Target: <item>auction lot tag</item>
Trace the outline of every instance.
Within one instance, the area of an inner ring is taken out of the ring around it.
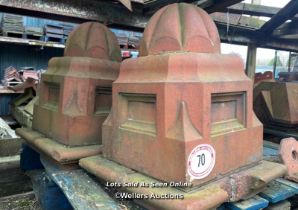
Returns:
[[[208,176],[211,172],[212,171],[215,164],[215,160],[216,156],[214,148],[211,145],[207,144],[202,144],[195,147],[190,154],[188,158],[188,172],[190,176],[194,179],[202,179]]]

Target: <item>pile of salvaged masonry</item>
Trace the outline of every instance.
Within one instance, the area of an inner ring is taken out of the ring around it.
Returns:
[[[40,75],[43,70],[36,71],[32,68],[26,69],[22,69],[18,71],[17,69],[11,66],[7,68],[6,67],[4,77],[2,81],[2,84],[7,87],[9,87],[14,90],[18,90],[21,89],[13,86],[19,85],[28,80],[30,81],[30,84],[34,79],[36,82],[40,80]]]
[[[30,67],[25,67],[18,71],[15,67],[9,66],[11,67],[6,68],[4,78],[2,82],[5,87],[16,92],[24,92],[12,101],[10,105],[11,112],[15,119],[22,125],[31,127],[32,123],[33,113],[33,105],[37,99],[36,93],[37,89],[37,86],[39,82],[41,73],[45,70],[40,70],[36,71]]]
[[[234,55],[221,55],[220,50],[220,41],[218,32],[214,23],[207,13],[193,5],[185,4],[172,4],[161,9],[153,16],[147,25],[140,48],[140,58],[126,60],[121,63],[120,50],[115,35],[104,25],[97,23],[83,23],[70,34],[63,57],[50,59],[48,71],[42,75],[38,102],[34,106],[34,113],[32,129],[26,128],[17,129],[17,133],[35,150],[63,164],[78,162],[81,167],[103,180],[119,183],[135,183],[142,182],[144,187],[133,187],[127,186],[120,189],[133,193],[147,195],[155,194],[157,198],[169,197],[171,199],[143,199],[138,201],[143,205],[155,209],[211,209],[224,202],[235,201],[256,193],[273,179],[286,175],[287,169],[285,165],[262,160],[263,127],[253,112],[253,83],[244,73],[242,60]],[[162,188],[152,187],[151,182],[157,185],[171,182],[175,185]],[[185,198],[180,199],[179,194]]]

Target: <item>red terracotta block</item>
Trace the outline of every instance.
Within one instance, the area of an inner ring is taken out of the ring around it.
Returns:
[[[121,58],[120,49],[115,36],[107,27],[99,23],[89,22],[81,25],[70,34],[64,53],[64,57],[50,59],[47,72],[42,75],[39,93],[39,103],[34,106],[33,129],[62,144],[71,146],[101,144],[101,126],[105,119],[108,115],[111,107],[111,91],[112,83],[118,76]]]
[[[206,12],[196,6],[185,4],[172,4],[161,9],[151,18],[145,30],[140,52],[141,57],[134,59],[127,59],[121,64],[119,77],[113,84],[113,99],[112,112],[103,125],[103,133],[104,155],[108,158],[135,170],[163,181],[191,182],[195,185],[200,185],[234,171],[240,168],[258,163],[262,158],[262,125],[254,115],[252,104],[252,82],[245,74],[242,60],[237,55],[220,55],[220,41],[216,26]]]
[[[298,157],[298,142],[296,139],[292,138],[284,138],[286,139],[282,139],[279,153],[282,161],[287,168],[287,173],[286,178],[287,178],[296,182],[298,182],[298,163],[297,165]]]
[[[260,82],[263,81],[273,80],[273,72],[269,71],[265,71],[264,73],[256,73],[254,78],[254,82],[255,84]]]

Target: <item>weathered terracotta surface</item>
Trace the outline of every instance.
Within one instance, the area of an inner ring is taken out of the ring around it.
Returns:
[[[292,82],[285,82],[265,81],[258,84],[254,89],[254,110],[257,116],[267,128],[268,127],[276,126],[281,127],[288,127],[297,128],[298,124],[298,83]]]
[[[280,156],[283,162],[287,168],[287,178],[296,182],[298,182],[298,142],[296,139],[292,138],[284,138],[286,139],[282,139],[280,149]]]
[[[252,100],[252,82],[245,74],[242,60],[238,56],[220,54],[220,42],[216,26],[206,12],[195,6],[186,4],[172,4],[161,9],[152,17],[145,30],[139,59],[126,59],[121,65],[119,78],[113,83],[113,104],[112,111],[103,126],[103,133],[104,155],[108,158],[147,175],[163,181],[188,181],[196,185],[200,185],[242,167],[254,164],[262,159],[262,126],[253,113]],[[214,148],[216,155],[215,167],[207,177],[200,179],[193,179],[188,172],[188,157],[196,145],[207,144]]]
[[[39,103],[34,106],[33,129],[58,142],[69,146],[101,144],[101,126],[105,119],[109,113],[111,105],[111,90],[112,82],[117,78],[119,71],[120,53],[120,49],[115,36],[107,27],[99,23],[89,22],[81,25],[70,34],[65,50],[64,57],[50,59],[49,64],[48,71],[42,75],[39,93]]]
[[[186,52],[209,53],[220,53],[220,41],[217,29],[213,21],[206,12],[198,8],[185,4],[180,4],[178,5],[172,5],[164,7],[154,14],[146,28],[140,48],[140,56],[144,56],[156,54],[160,54],[166,52],[180,52],[178,51]]]
[[[35,150],[47,155],[48,156],[62,164],[66,164],[70,163],[75,162],[82,158],[89,157],[90,155],[94,155],[99,154],[102,150],[102,145],[94,145],[75,147],[66,147],[63,145],[54,141],[51,139],[47,138],[39,132],[34,131],[29,128],[18,128],[16,131],[17,134],[26,140],[26,143]]]

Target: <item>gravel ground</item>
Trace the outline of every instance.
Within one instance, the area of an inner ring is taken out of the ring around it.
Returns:
[[[35,197],[34,193],[33,192],[29,192],[27,193],[20,194],[4,197],[0,198],[0,210],[41,210],[41,208],[38,202]]]

